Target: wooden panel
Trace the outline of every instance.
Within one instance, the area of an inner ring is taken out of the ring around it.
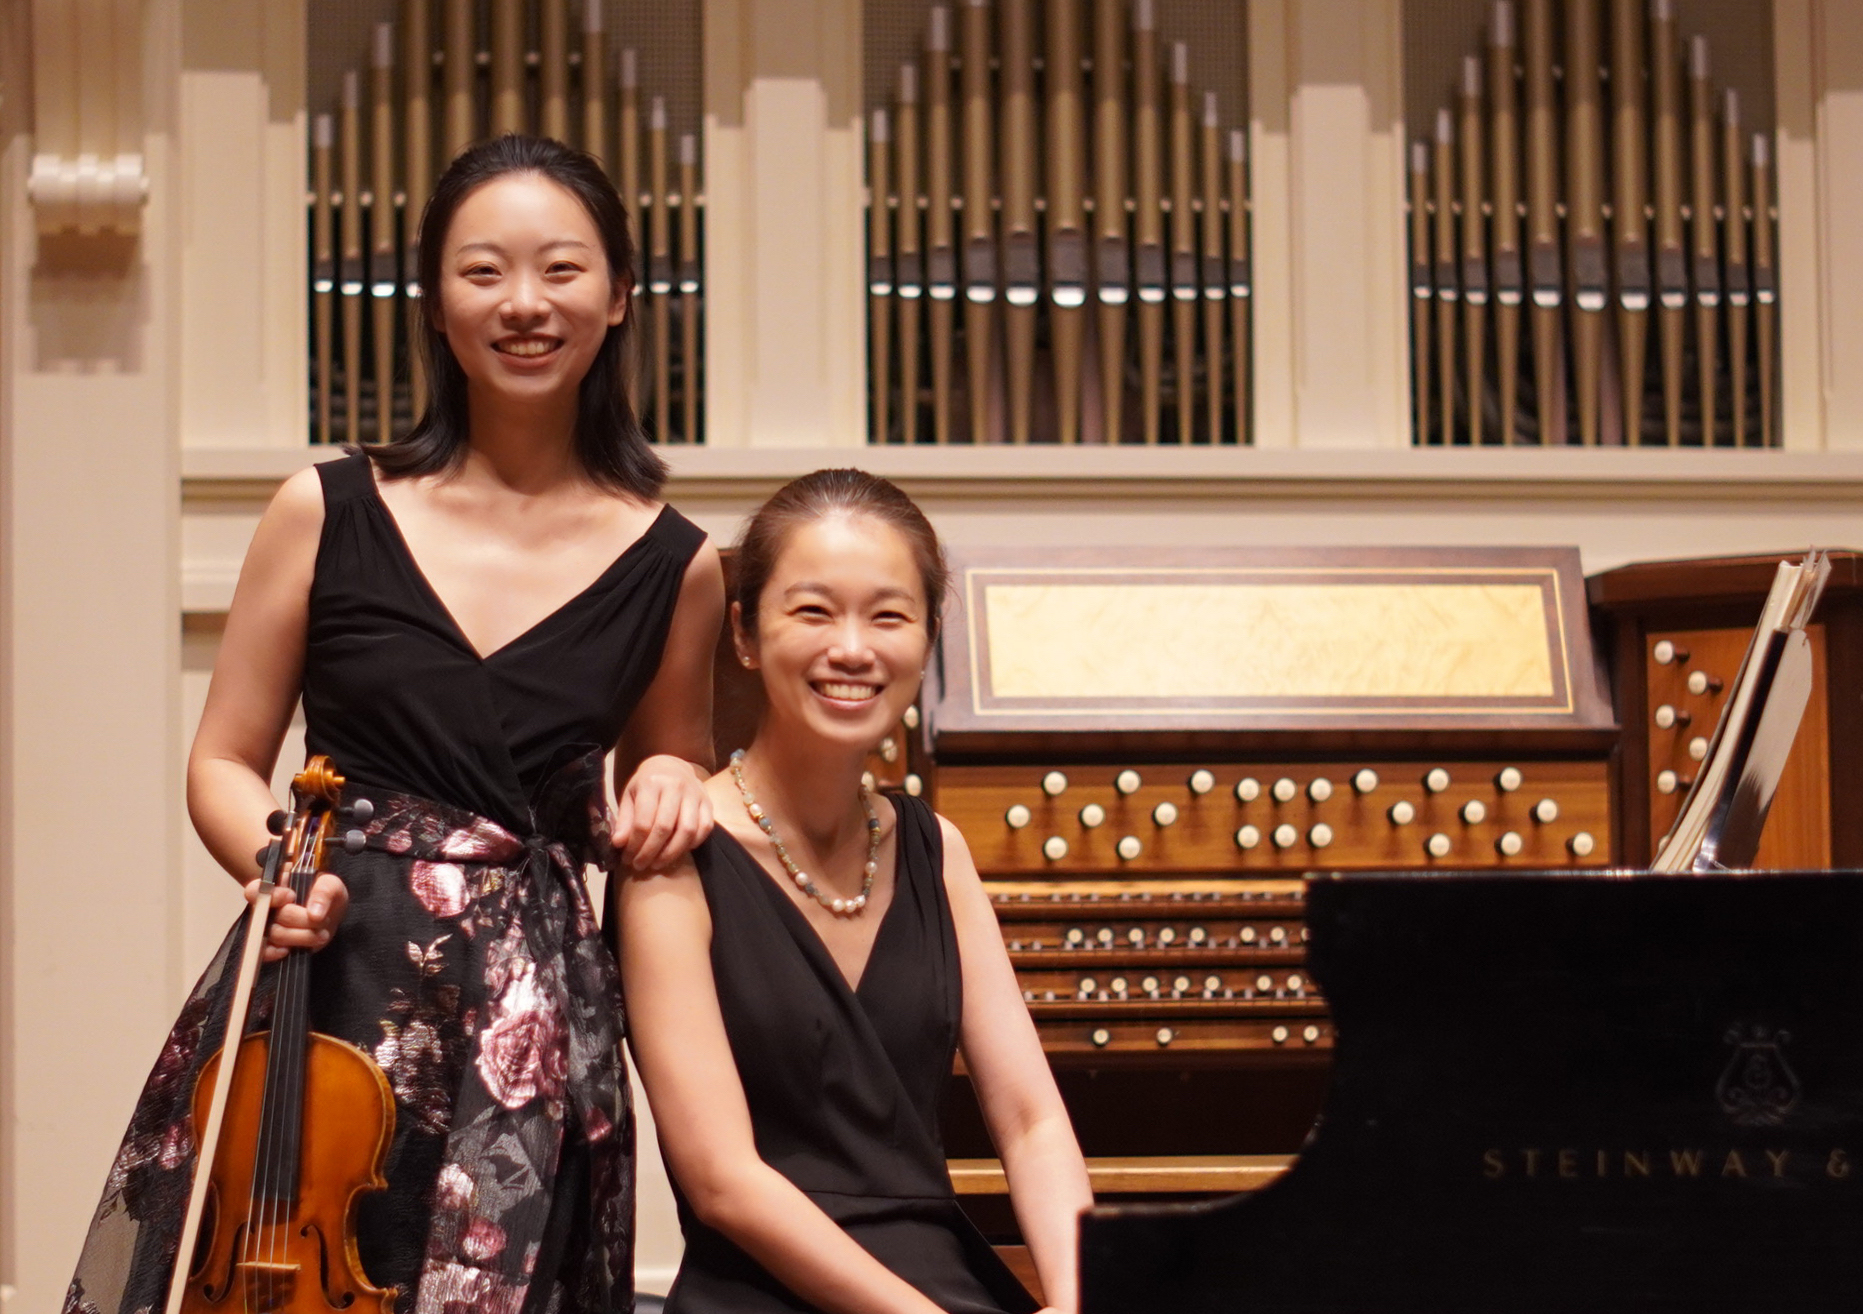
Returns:
[[[1644,772],[1648,785],[1652,851],[1672,827],[1725,706],[1726,696],[1753,635],[1749,628],[1653,630],[1645,635],[1648,754]],[[1831,866],[1830,798],[1825,779],[1830,750],[1828,734],[1826,636],[1821,624],[1808,627],[1813,659],[1813,691],[1768,817],[1754,866],[1763,869],[1816,869]],[[1668,662],[1658,662],[1652,655],[1659,643],[1670,643],[1676,656]],[[1708,686],[1699,694],[1690,689],[1690,680],[1703,676]]]
[[[1613,723],[1594,671],[1574,549],[1234,549],[1222,551],[1076,549],[1040,554],[1007,551],[962,553],[954,563],[960,594],[944,636],[931,730],[940,753],[1002,750],[1010,735],[1123,735],[1130,745],[1168,731],[1469,732],[1477,729],[1607,735]]]
[[[1292,1155],[1209,1155],[1205,1156],[1097,1157],[1087,1159],[1089,1178],[1096,1197],[1110,1195],[1202,1192],[1227,1194],[1261,1189],[1283,1174],[1292,1162]],[[999,1159],[952,1159],[947,1162],[953,1186],[958,1195],[1006,1194],[1007,1179]]]
[[[1608,768],[1601,761],[1359,761],[1325,763],[1177,764],[1123,768],[1105,764],[1068,765],[1059,795],[1045,793],[1042,781],[1054,773],[1039,766],[948,766],[938,772],[937,805],[964,835],[982,872],[989,874],[1302,872],[1311,869],[1603,865],[1612,853]],[[1432,793],[1423,783],[1433,769],[1446,772],[1448,788]],[[1197,771],[1208,772],[1214,788],[1197,795],[1188,783]],[[1532,810],[1550,798],[1557,812],[1550,822],[1535,821]],[[1127,771],[1139,777],[1137,790],[1121,794],[1116,779]],[[1520,773],[1519,786],[1504,791],[1496,781],[1508,769]],[[1254,781],[1258,796],[1244,803],[1235,792],[1244,781]],[[1392,816],[1399,804],[1408,805],[1413,819],[1400,825]],[[1367,770],[1377,777],[1362,794],[1353,781]],[[1043,846],[1058,838],[1065,847],[1058,858],[1045,855]],[[1505,855],[1499,847],[1510,834],[1518,838],[1519,851]],[[1090,827],[1081,815],[1094,807],[1105,819]],[[1436,854],[1425,846],[1440,834],[1448,846]],[[1122,857],[1118,846],[1136,840],[1136,857]],[[1293,797],[1277,801],[1276,786]]]

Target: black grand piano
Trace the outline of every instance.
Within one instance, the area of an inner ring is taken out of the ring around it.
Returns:
[[[1082,1223],[1083,1314],[1428,1312],[1863,1311],[1863,872],[1323,875],[1309,879],[1310,964],[1329,1000],[1337,1029],[1334,1074],[1319,1126],[1288,1174],[1254,1195],[1204,1205],[1098,1207]]]

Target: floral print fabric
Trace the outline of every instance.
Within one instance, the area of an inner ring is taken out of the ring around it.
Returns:
[[[426,800],[353,789],[375,804],[363,853],[328,864],[350,884],[352,904],[335,938],[313,961],[312,1026],[371,1052],[396,1094],[396,1131],[387,1166],[390,1190],[359,1200],[358,1240],[371,1281],[400,1286],[400,1314],[605,1314],[632,1309],[633,1126],[619,1050],[624,1028],[617,974],[581,876],[584,864],[608,856],[599,753],[565,766],[538,795],[531,835],[521,837],[489,820]],[[66,1314],[136,1314],[162,1305],[194,1156],[187,1113],[195,1076],[223,1030],[238,926],[191,995],[144,1092],[112,1171],[66,1303]]]

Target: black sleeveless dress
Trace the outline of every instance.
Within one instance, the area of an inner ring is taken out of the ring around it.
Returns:
[[[944,886],[942,838],[936,816],[923,801],[897,794],[896,885],[859,984],[852,989],[812,926],[767,872],[721,827],[694,854],[713,920],[711,958],[721,1011],[752,1119],[759,1154],[884,1264],[950,1314],[1027,1314],[1037,1306],[960,1209],[950,1183],[935,1114],[956,1053],[963,1003],[957,941]],[[687,1248],[667,1305],[668,1314],[793,1314],[812,1310],[726,1237],[700,1222],[681,1197],[678,1201]]]
[[[351,903],[336,937],[312,959],[311,1027],[359,1046],[380,1064],[396,1096],[396,1129],[385,1169],[390,1186],[358,1201],[359,1253],[370,1281],[399,1288],[398,1312],[475,1310],[482,1314],[605,1314],[632,1309],[633,1125],[618,1047],[624,1029],[616,969],[582,882],[583,866],[608,852],[601,762],[656,674],[685,571],[705,535],[669,508],[590,586],[496,653],[476,654],[425,579],[379,494],[366,456],[319,465],[326,509],[310,600],[303,694],[309,752],[329,754],[350,782],[345,795],[374,803],[364,851],[327,861],[348,886]],[[195,1075],[223,1028],[242,918],[193,992],[152,1075],[113,1168],[64,1307],[70,1313],[125,1314],[163,1304],[194,1152],[187,1112]],[[261,979],[252,1027],[266,1025],[269,981]]]

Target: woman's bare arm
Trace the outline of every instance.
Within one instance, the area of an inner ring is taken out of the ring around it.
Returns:
[[[313,468],[288,478],[262,517],[245,558],[228,615],[203,713],[191,748],[187,772],[187,806],[199,836],[218,862],[237,880],[250,884],[260,873],[254,856],[271,838],[264,821],[277,806],[270,787],[271,774],[300,691],[308,618],[308,603],[324,512],[320,480]],[[280,911],[268,953],[275,957],[291,946],[316,947],[327,941],[346,904],[346,892],[336,877],[320,874],[305,908]]]
[[[710,800],[700,785],[713,766],[711,729],[713,662],[724,612],[723,580],[717,549],[707,540],[687,567],[657,674],[630,719],[616,753],[618,801],[613,832],[614,844],[634,870],[657,870],[679,860],[708,835],[713,821]]]
[[[629,1042],[649,1098],[666,1161],[699,1218],[735,1242],[803,1300],[832,1314],[936,1314],[936,1305],[878,1261],[796,1187],[759,1158],[748,1108],[720,1012],[710,958],[711,920],[697,873],[688,862],[673,874],[627,880],[620,891],[620,957],[629,1017]]]
[[[1048,1305],[1069,1314],[1078,1309],[1078,1218],[1093,1200],[1080,1148],[1007,956],[996,917],[962,837],[950,822],[939,818],[944,840],[944,875],[956,931],[963,977],[962,1050],[988,1127],[1006,1171],[1014,1212],[1037,1268]]]

